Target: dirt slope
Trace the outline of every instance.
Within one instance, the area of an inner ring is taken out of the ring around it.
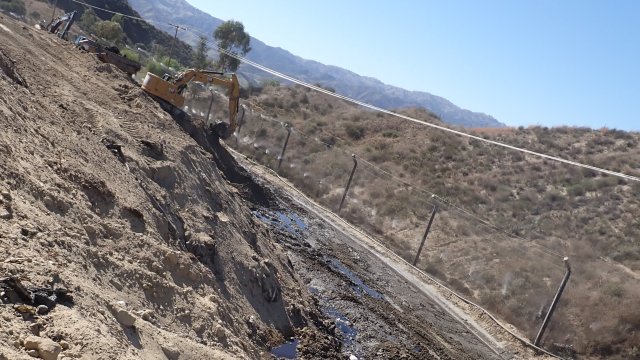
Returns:
[[[205,151],[129,79],[118,70],[74,49],[70,43],[5,18],[0,18],[0,118],[0,280],[5,304],[0,306],[0,359],[29,359],[26,348],[37,348],[42,358],[125,359],[195,359],[267,357],[264,350],[295,334],[314,338],[317,358],[332,356],[331,339],[324,330],[317,308],[297,277],[279,245],[271,241],[266,226],[254,220],[249,209],[251,202],[269,202],[268,194],[258,194],[240,176],[234,185],[217,169],[212,155]],[[30,314],[31,308],[15,308],[16,289],[8,285],[11,276],[31,291],[72,295],[72,299],[62,296],[41,315]],[[46,350],[47,338],[56,341]]]

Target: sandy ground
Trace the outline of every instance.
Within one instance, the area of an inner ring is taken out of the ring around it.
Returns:
[[[171,118],[125,74],[51,35],[2,16],[0,26],[0,211],[0,359],[183,359],[270,358],[275,355],[305,359],[345,358],[414,359],[468,359],[531,358],[535,355],[514,345],[512,339],[496,336],[493,330],[465,323],[473,319],[450,304],[446,298],[425,290],[425,280],[376,254],[356,234],[289,191],[265,173],[244,163],[263,177],[260,182],[235,161],[224,146],[205,134],[202,123],[185,117]]]
[[[282,202],[281,208],[254,210],[260,219],[271,225],[280,235],[280,240],[288,250],[296,271],[300,273],[308,287],[320,303],[324,312],[339,322],[346,321],[351,325],[343,329],[343,353],[347,356],[351,354],[365,358],[458,358],[547,359],[554,358],[530,349],[477,309],[461,301],[437,283],[371,238],[306,197],[285,180],[266,168],[249,161],[241,154],[235,153],[238,160],[278,193]],[[344,339],[348,335],[356,334],[354,339]]]
[[[269,230],[251,215],[251,201],[265,201],[244,190],[245,185],[232,183],[217,167],[213,155],[201,147],[128,77],[111,65],[102,63],[51,35],[2,16],[0,23],[0,182],[0,281],[4,304],[0,305],[0,359],[27,359],[34,355],[44,358],[121,359],[164,359],[269,358],[268,349],[291,336],[314,338],[319,345],[334,343],[312,298],[293,270],[280,245],[271,240]],[[17,280],[31,296],[39,293],[49,300],[48,308],[34,313],[43,302],[21,299],[9,282]],[[314,358],[330,357],[334,348],[325,345]],[[53,299],[56,292],[68,294],[68,298]]]

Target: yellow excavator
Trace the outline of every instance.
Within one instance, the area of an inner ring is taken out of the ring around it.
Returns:
[[[213,84],[225,87],[228,91],[229,107],[229,123],[220,122],[212,126],[212,130],[222,139],[226,139],[234,133],[237,127],[237,116],[239,108],[240,87],[236,74],[227,74],[219,72],[205,70],[189,69],[172,77],[165,74],[162,78],[152,73],[147,73],[142,85],[142,89],[155,97],[166,111],[173,113],[183,107],[185,100],[183,93],[190,81],[200,82],[206,84]]]

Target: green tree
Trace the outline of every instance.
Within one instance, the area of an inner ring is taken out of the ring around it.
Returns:
[[[18,15],[25,15],[26,13],[26,8],[24,2],[21,0],[0,0],[0,9],[6,10],[7,11],[12,12]]]
[[[172,68],[178,71],[179,71],[185,68],[185,66],[178,61],[178,59],[171,57],[167,56],[163,56],[165,57],[162,57],[160,62],[166,66],[170,68]]]
[[[157,57],[163,57],[168,55],[168,51],[167,48],[162,45],[155,42],[154,42],[151,47],[151,52]]]
[[[220,25],[214,32],[214,38],[216,39],[218,47],[234,55],[244,56],[251,50],[250,43],[250,35],[244,30],[244,26],[240,21],[229,20]],[[241,61],[230,55],[220,52],[216,65],[219,68],[223,71],[236,71],[240,64]]]
[[[116,22],[117,23],[122,27],[124,26],[124,18],[123,16],[119,14],[115,14],[111,19],[112,22]]]
[[[122,42],[123,36],[123,31],[121,26],[117,22],[109,21],[100,21],[94,25],[93,29],[96,35],[114,43],[119,44]]]
[[[86,31],[90,31],[89,32],[93,31],[94,26],[99,20],[92,8],[88,8],[90,9],[85,10],[79,20],[79,26]]]
[[[149,60],[146,66],[148,71],[158,76],[162,76],[169,71],[164,65],[160,63],[153,60]]]
[[[197,69],[205,69],[211,66],[211,63],[207,57],[207,53],[209,49],[206,37],[200,36],[197,46],[196,45],[196,50],[193,55],[192,62],[192,66]]]

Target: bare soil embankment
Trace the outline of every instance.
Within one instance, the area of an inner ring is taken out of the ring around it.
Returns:
[[[336,348],[309,293],[305,290],[279,245],[271,240],[267,228],[252,216],[249,204],[254,201],[265,203],[269,199],[247,183],[223,174],[216,166],[215,157],[204,149],[119,70],[73,48],[72,44],[4,17],[0,21],[0,191],[0,277],[5,304],[0,305],[0,359],[30,359],[29,353],[45,358],[134,359],[268,358],[267,349],[290,336],[313,337],[314,358],[332,357]],[[36,314],[38,302],[20,299],[16,281],[26,289],[28,297],[40,291],[53,302]],[[68,295],[67,301],[50,299],[56,290]]]

